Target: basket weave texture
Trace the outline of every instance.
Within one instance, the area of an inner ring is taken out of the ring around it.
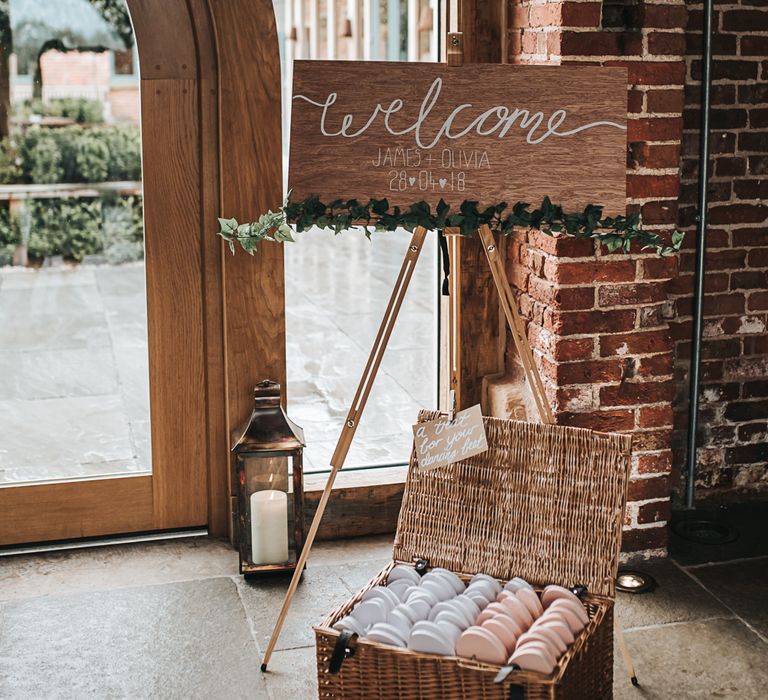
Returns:
[[[432,470],[420,470],[412,454],[393,552],[394,560],[409,561],[424,558],[432,565],[467,573],[484,572],[504,580],[517,575],[534,584],[585,585],[591,594],[613,596],[622,529],[631,447],[630,435],[596,433],[589,430],[484,417],[489,450],[470,459]],[[438,413],[421,411],[419,422],[438,418]]]
[[[319,697],[352,700],[431,700],[436,699],[507,700],[512,685],[525,700],[595,700],[612,697],[613,659],[613,596],[629,468],[631,437],[601,434],[586,430],[484,417],[489,450],[468,460],[428,471],[420,471],[413,453],[395,541],[394,562],[315,628]],[[558,663],[551,676],[516,671],[502,684],[493,682],[500,667],[453,657],[441,657],[359,640],[337,675],[327,670],[339,633],[331,626],[354,607],[368,588],[383,583],[395,562],[411,563],[422,558],[466,577],[481,571],[505,580],[518,575],[539,586],[551,583],[587,586],[589,594],[582,600],[591,620]],[[421,411],[419,422],[438,418],[438,413]]]

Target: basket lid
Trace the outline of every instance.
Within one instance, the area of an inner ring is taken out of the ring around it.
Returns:
[[[429,560],[431,566],[440,566],[462,573],[484,572],[503,580],[519,576],[534,584],[584,585],[594,595],[613,596],[620,547],[631,452],[631,435],[597,433],[584,429],[484,417],[489,448],[486,452],[447,466],[425,471],[419,470],[413,450],[397,528],[393,554],[397,561]],[[438,418],[440,413],[421,411],[419,423]]]

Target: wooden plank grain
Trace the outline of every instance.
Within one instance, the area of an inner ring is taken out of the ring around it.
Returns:
[[[276,209],[282,202],[281,83],[279,52],[272,0],[208,0],[216,32],[220,111],[220,165],[221,181],[219,207],[222,216],[251,220],[269,209]],[[281,244],[262,243],[256,255],[224,255],[224,334],[226,364],[227,426],[230,431],[251,411],[253,386],[265,377],[280,382],[285,391],[285,322],[283,252]]]
[[[188,0],[198,49],[200,134],[200,194],[201,244],[203,275],[203,288],[207,438],[206,443],[206,456],[208,476],[208,531],[212,536],[223,537],[229,534],[231,520],[229,516],[229,449],[226,422],[226,395],[224,369],[223,308],[223,241],[212,233],[216,230],[219,211],[219,148],[218,71],[216,53],[216,39],[207,0]]]
[[[625,213],[626,107],[626,68],[593,66],[469,65],[450,67],[440,64],[329,61],[297,61],[294,66],[289,184],[294,202],[316,193],[326,202],[338,198],[366,201],[371,197],[387,198],[391,205],[406,206],[425,199],[434,209],[441,198],[455,207],[468,198],[484,205],[523,200],[538,205],[546,195],[569,210],[580,210],[588,204],[602,204],[610,214]],[[359,85],[367,85],[361,95]]]
[[[152,80],[142,93],[142,143],[145,163],[144,178],[145,252],[147,282],[148,328],[154,502],[157,529],[203,524],[207,522],[207,485],[205,439],[206,426],[203,323],[199,200],[198,85],[196,80]]]
[[[0,488],[0,548],[5,545],[61,540],[154,529],[152,476],[120,478],[8,487]]]
[[[148,80],[178,78],[194,79],[197,74],[197,57],[195,43],[190,22],[189,10],[184,0],[127,0],[138,48],[141,80]]]

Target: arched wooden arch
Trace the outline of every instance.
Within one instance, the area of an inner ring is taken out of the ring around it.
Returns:
[[[153,459],[161,478],[154,480],[154,530],[207,523],[213,535],[228,532],[228,433],[250,411],[252,386],[268,376],[285,384],[284,308],[282,247],[264,244],[256,257],[229,255],[215,234],[220,213],[244,219],[280,205],[282,199],[281,86],[279,51],[272,0],[128,0],[140,60],[144,191]]]
[[[246,219],[282,203],[281,86],[279,53],[272,0],[128,0],[140,60],[143,168],[153,474],[0,488],[0,546],[122,533],[206,526],[213,535],[226,535],[229,529],[229,485],[228,434],[251,408],[253,385],[267,376],[285,384],[284,292],[282,248],[276,244],[264,244],[255,257],[225,255],[223,243],[216,235],[219,213]]]

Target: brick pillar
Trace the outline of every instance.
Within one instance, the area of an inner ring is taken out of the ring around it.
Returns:
[[[665,554],[670,506],[672,455],[672,340],[668,324],[668,282],[676,273],[676,261],[634,251],[631,255],[610,254],[587,241],[548,237],[537,232],[519,232],[509,244],[508,275],[519,292],[521,311],[528,321],[528,332],[560,424],[632,433],[634,453],[623,544],[623,550]],[[676,223],[685,64],[684,60],[686,11],[682,0],[658,4],[606,6],[599,2],[524,2],[510,7],[510,62],[576,63],[624,66],[629,70],[627,183],[630,211],[641,211],[646,227],[668,232]],[[512,349],[507,362],[514,361]]]

